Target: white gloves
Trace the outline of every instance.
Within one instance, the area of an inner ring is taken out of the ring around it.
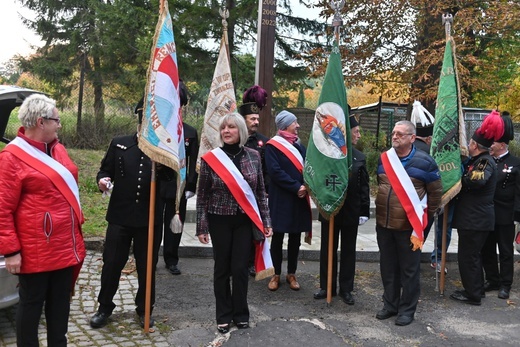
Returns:
[[[190,191],[186,191],[185,193],[185,197],[187,200],[194,196],[195,194],[195,193]]]
[[[369,217],[364,216],[360,216],[359,219],[359,225],[363,225],[364,224],[368,221]]]

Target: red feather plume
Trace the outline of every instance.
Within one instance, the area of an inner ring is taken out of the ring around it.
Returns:
[[[494,110],[485,117],[481,126],[476,132],[483,137],[489,140],[498,141],[504,134],[505,129],[504,128],[504,122],[501,117],[499,112]]]

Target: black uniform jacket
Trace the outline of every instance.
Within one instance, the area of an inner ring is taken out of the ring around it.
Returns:
[[[345,202],[334,219],[334,224],[340,226],[357,226],[359,223],[359,217],[362,216],[370,217],[370,203],[369,176],[366,167],[366,156],[360,151],[353,147],[352,150],[352,166],[351,173],[349,178]],[[319,219],[321,222],[325,220],[320,213]]]
[[[516,221],[520,221],[520,158],[514,156],[508,153],[496,160],[497,170],[497,183],[494,196],[495,212],[495,224],[500,225],[508,225]]]
[[[184,146],[185,144],[186,162],[186,180],[185,191],[196,192],[196,188],[198,176],[196,169],[196,164],[199,146],[197,130],[193,127],[183,122],[184,137],[185,139]],[[163,182],[161,186],[161,197],[167,199],[176,199],[177,183],[176,176],[172,169],[174,174],[167,182]]]
[[[269,184],[269,177],[267,173],[267,170],[265,162],[265,146],[269,138],[257,132],[249,136],[247,141],[244,146],[253,149],[257,150],[260,154],[262,167],[262,170],[266,192],[268,192]]]
[[[148,221],[150,201],[151,169],[151,161],[139,148],[137,142],[137,134],[113,138],[105,155],[101,163],[100,169],[97,175],[97,183],[101,178],[110,177],[114,187],[110,199],[106,216],[106,220],[110,223],[130,227],[144,227],[148,226]],[[162,206],[159,194],[156,194],[155,211],[155,224],[161,223]],[[172,169],[163,166],[159,171],[167,171]],[[156,180],[158,191],[160,188],[160,179]]]
[[[495,160],[487,152],[484,152],[470,159],[464,166],[464,172],[462,178],[462,187],[460,192],[455,199],[455,210],[452,224],[455,228],[463,230],[488,231],[494,230],[495,221],[494,206],[493,200],[495,191],[497,177]]]

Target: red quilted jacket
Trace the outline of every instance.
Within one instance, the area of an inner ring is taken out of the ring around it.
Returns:
[[[68,202],[49,179],[41,173],[20,160],[11,153],[4,150],[0,154],[0,254],[8,255],[20,252],[22,257],[21,273],[35,273],[56,270],[81,264],[85,256],[85,248],[81,231],[82,217],[79,221]],[[69,157],[64,146],[55,141],[47,145],[29,140],[23,134],[23,127],[18,135],[37,148],[45,151],[45,146],[49,147],[53,158],[66,167],[78,181],[78,169]]]

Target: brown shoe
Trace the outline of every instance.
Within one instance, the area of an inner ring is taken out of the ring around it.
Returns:
[[[293,274],[289,274],[286,276],[286,280],[288,284],[289,283],[291,289],[294,290],[299,290],[300,288],[300,286],[296,279],[295,275]]]
[[[278,275],[273,275],[271,279],[268,284],[268,289],[272,291],[276,291],[278,289],[280,280],[280,276]]]

